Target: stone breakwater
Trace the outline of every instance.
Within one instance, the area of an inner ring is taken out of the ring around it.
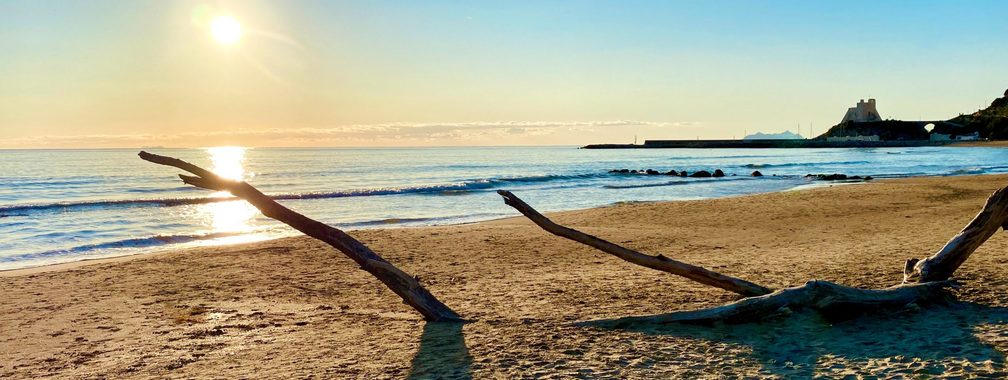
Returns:
[[[611,174],[641,175],[654,176],[669,176],[699,178],[717,178],[726,176],[725,172],[720,169],[715,169],[711,172],[706,170],[701,170],[690,173],[684,170],[678,171],[675,170],[661,171],[649,168],[640,170],[622,168],[624,169],[613,169],[607,172]],[[808,174],[803,177],[810,180],[837,181],[864,181],[873,180],[872,176],[849,175],[840,173],[834,173],[830,174]],[[756,170],[749,174],[752,177],[762,177],[765,175],[758,170]],[[731,176],[736,176],[736,174],[731,174]],[[774,173],[773,176],[778,176]]]
[[[950,144],[952,141],[908,140],[862,141],[828,141],[824,139],[786,139],[782,140],[762,139],[754,140],[646,140],[644,144],[591,144],[580,147],[580,149],[628,149],[681,148],[698,149],[721,148],[741,149],[756,148],[870,148],[940,146]]]

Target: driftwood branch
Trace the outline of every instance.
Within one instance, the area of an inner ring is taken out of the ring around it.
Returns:
[[[916,259],[907,260],[904,270],[904,283],[939,281],[949,279],[953,274],[970,256],[973,252],[1000,229],[1004,229],[1008,223],[1008,186],[996,191],[989,197],[981,210],[961,232],[956,235],[940,250],[932,256],[922,260]]]
[[[266,216],[280,221],[307,235],[322,241],[337,249],[353,260],[364,270],[372,274],[423,316],[427,321],[462,321],[461,317],[437,299],[414,278],[386,261],[362,243],[340,230],[309,218],[285,207],[245,182],[226,179],[200,167],[176,158],[157,155],[141,151],[139,155],[143,160],[162,165],[171,166],[188,172],[196,176],[180,175],[184,183],[211,190],[226,191],[247,201],[257,208]]]
[[[734,291],[749,297],[723,306],[651,316],[631,317],[583,322],[578,325],[612,328],[638,324],[741,322],[750,322],[790,313],[791,311],[805,309],[816,311],[827,317],[840,317],[889,308],[895,308],[947,298],[946,288],[954,285],[950,279],[957,268],[963,264],[976,249],[1000,229],[1008,229],[1008,186],[993,193],[977,216],[936,254],[923,260],[913,259],[906,261],[904,269],[904,284],[884,289],[870,289],[854,288],[823,281],[810,281],[802,286],[783,289],[771,293],[764,287],[659,256],[648,256],[572,229],[555,224],[508,191],[498,191],[506,203],[549,232],[596,248],[636,264],[681,275],[702,283]]]
[[[912,304],[921,304],[946,298],[943,289],[954,284],[950,281],[945,281],[916,284],[899,285],[884,289],[866,289],[849,287],[825,281],[810,281],[802,286],[782,289],[770,294],[756,297],[749,297],[726,305],[703,309],[648,316],[629,317],[581,322],[577,325],[608,328],[620,328],[638,324],[657,324],[680,323],[709,324],[718,322],[729,323],[751,322],[772,317],[787,315],[793,311],[808,309],[816,311],[827,317],[841,318],[871,310],[900,308]]]
[[[758,296],[770,293],[770,289],[751,282],[719,273],[697,266],[672,259],[661,255],[653,256],[644,254],[621,246],[591,235],[557,224],[541,214],[509,191],[499,190],[498,192],[504,199],[505,203],[517,210],[541,228],[555,235],[585,244],[629,262],[646,267],[681,276],[703,284],[719,288],[740,294],[744,296]]]

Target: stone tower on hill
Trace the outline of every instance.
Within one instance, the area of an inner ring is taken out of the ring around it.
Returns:
[[[848,121],[859,122],[868,122],[881,121],[882,119],[876,107],[876,99],[870,99],[866,103],[863,98],[857,103],[856,107],[849,108],[840,123],[843,123]]]

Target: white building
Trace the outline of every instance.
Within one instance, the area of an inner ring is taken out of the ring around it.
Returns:
[[[849,108],[841,121],[843,123],[848,121],[861,122],[866,122],[881,121],[882,119],[876,107],[876,100],[872,98],[866,102],[862,99],[857,103],[856,107]]]
[[[960,141],[975,141],[980,139],[979,132],[975,132],[971,134],[961,135],[956,135],[953,139],[952,135],[948,134],[931,133],[930,138],[931,141],[953,141],[951,140]]]

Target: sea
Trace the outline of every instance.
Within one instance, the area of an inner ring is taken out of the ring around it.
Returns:
[[[494,190],[508,189],[542,212],[581,209],[627,202],[689,200],[783,191],[835,183],[810,180],[806,174],[830,173],[887,178],[1008,173],[1008,149],[989,147],[940,147],[816,149],[649,149],[585,150],[570,146],[548,147],[335,148],[263,148],[217,147],[190,149],[148,149],[154,153],[182,158],[229,178],[245,180],[288,207],[317,220],[348,230],[457,224],[520,215],[504,203]],[[142,161],[137,155],[140,149],[111,149],[103,150],[0,150],[0,271],[97,258],[148,253],[188,247],[243,243],[296,235],[294,229],[261,215],[254,207],[227,194],[184,186],[177,176],[179,170]],[[610,173],[613,169],[697,171],[721,169],[727,176],[718,178],[686,178],[664,175]],[[757,169],[764,177],[750,176]]]

